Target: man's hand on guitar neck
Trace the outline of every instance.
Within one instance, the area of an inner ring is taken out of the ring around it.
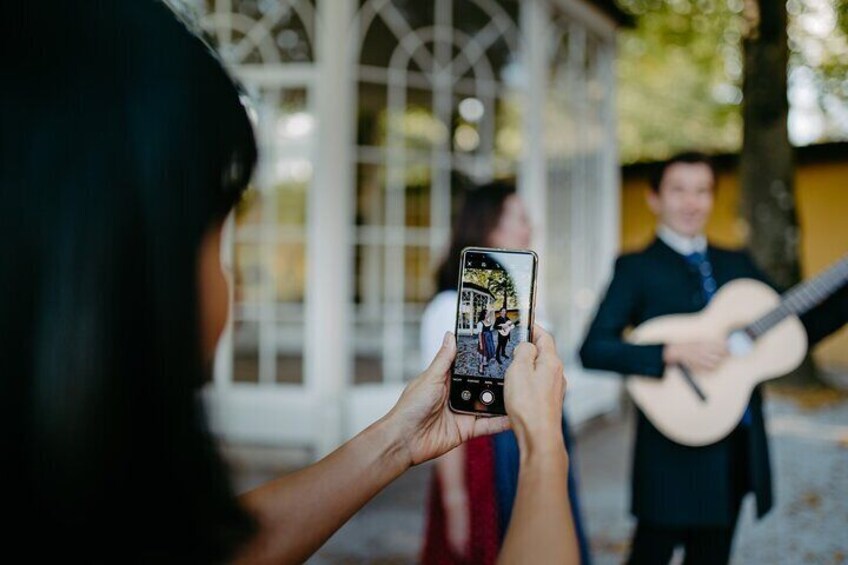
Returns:
[[[697,342],[665,344],[663,351],[663,361],[668,365],[681,364],[695,372],[710,372],[716,370],[728,354],[727,347],[723,341],[701,341]]]

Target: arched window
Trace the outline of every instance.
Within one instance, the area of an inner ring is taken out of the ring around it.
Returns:
[[[391,2],[384,0],[363,1],[354,22],[359,37],[355,56],[358,104],[356,147],[355,278],[356,380],[400,381],[419,372],[423,361],[416,355],[420,312],[433,293],[433,270],[447,242],[452,203],[463,178],[483,182],[497,176],[515,175],[521,147],[519,37],[516,2],[489,0],[437,0],[433,2]]]
[[[227,238],[234,278],[232,342],[229,354],[219,359],[219,371],[226,368],[227,378],[238,383],[303,383],[302,365],[304,302],[306,279],[305,229],[308,194],[312,182],[315,115],[313,107],[315,12],[314,2],[305,0],[208,0],[188,5],[195,10],[197,25],[247,91],[246,102],[254,116],[261,157],[254,181],[237,210]]]

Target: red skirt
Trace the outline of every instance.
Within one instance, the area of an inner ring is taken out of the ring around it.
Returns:
[[[430,492],[425,540],[421,563],[442,565],[461,564],[476,564],[487,565],[495,563],[499,552],[501,536],[497,511],[494,470],[495,466],[493,441],[491,437],[474,438],[465,443],[465,477],[469,503],[470,527],[469,554],[464,558],[455,554],[452,550],[447,539],[445,510],[442,504],[441,485],[434,471]]]

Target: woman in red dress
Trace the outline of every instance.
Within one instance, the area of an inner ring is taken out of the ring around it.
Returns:
[[[490,437],[473,440],[451,451],[437,460],[432,481],[422,562],[426,564],[495,563],[511,515],[516,491],[519,456],[514,434],[508,431]],[[421,322],[421,341],[423,358],[428,358],[438,347],[439,340],[445,331],[453,331],[456,313],[458,270],[461,249],[471,246],[523,249],[531,246],[531,226],[523,203],[511,183],[496,182],[468,192],[454,226],[450,248],[437,274],[438,291],[426,308]],[[573,465],[569,465],[568,479],[569,495],[582,563],[589,564],[588,545],[580,517]],[[574,455],[564,418],[562,430],[572,461]],[[484,332],[479,332],[485,355]],[[494,342],[492,338],[490,357],[494,357]]]

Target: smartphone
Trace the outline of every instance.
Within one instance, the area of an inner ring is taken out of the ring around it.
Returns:
[[[534,317],[538,257],[534,251],[469,247],[462,250],[458,289],[455,334],[457,342],[457,353],[451,371],[449,407],[455,412],[479,415],[505,415],[504,386],[506,372],[513,358],[514,349],[520,342],[531,340]]]

